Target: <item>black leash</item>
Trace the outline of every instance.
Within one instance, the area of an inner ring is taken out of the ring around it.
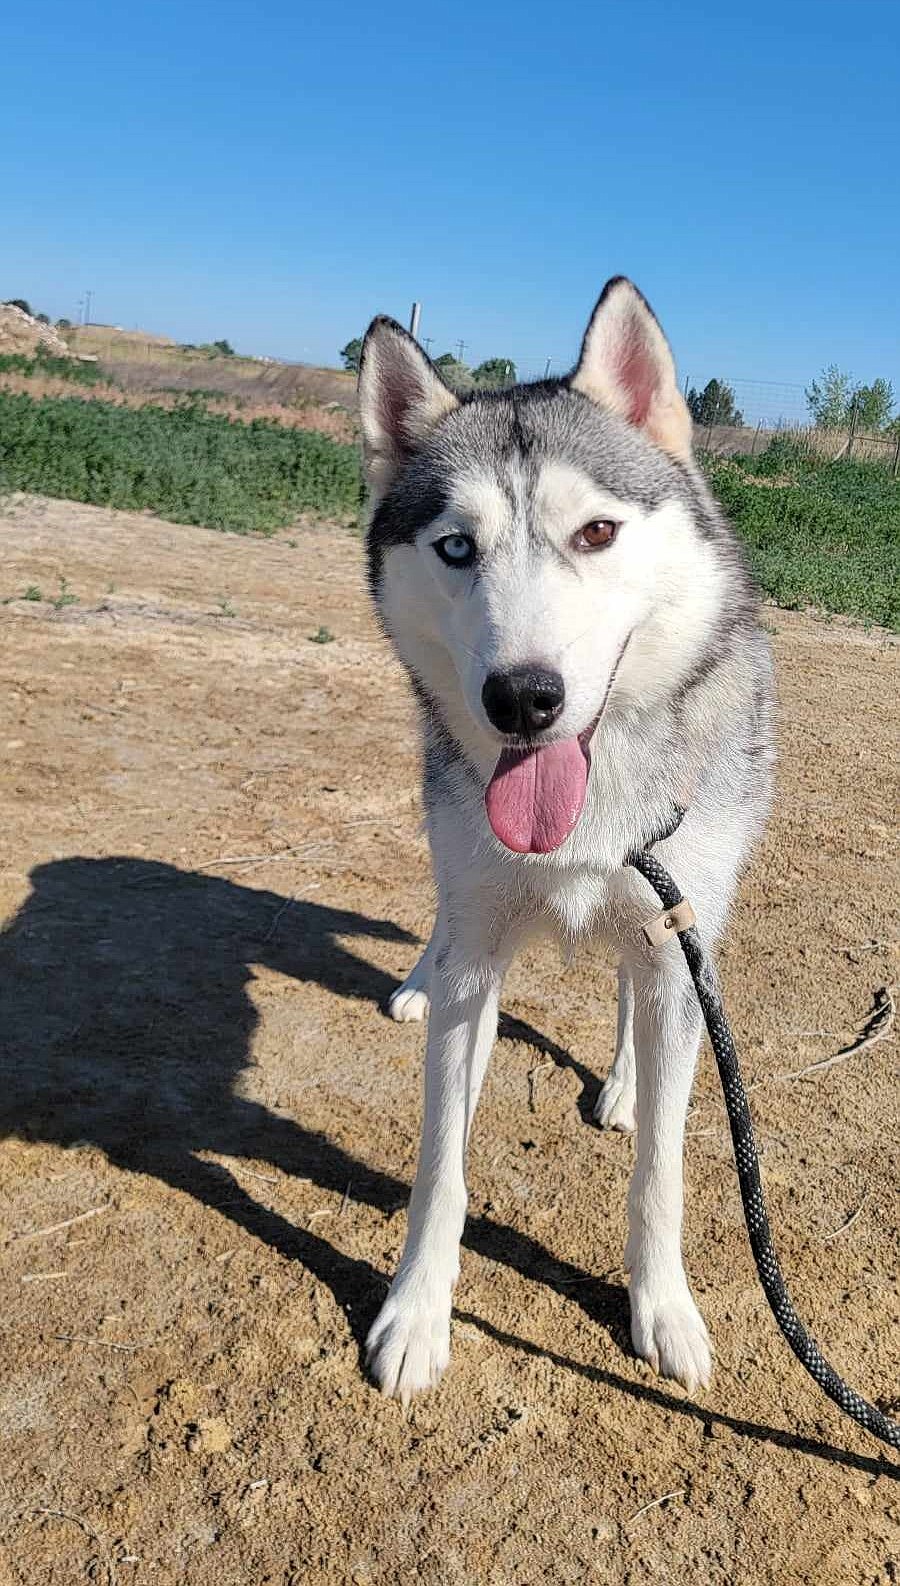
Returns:
[[[789,1295],[775,1251],[763,1195],[755,1136],[735,1047],[715,977],[707,962],[691,910],[674,880],[649,850],[653,844],[673,834],[685,813],[679,810],[673,824],[640,850],[631,851],[624,862],[644,875],[663,905],[664,914],[652,924],[662,932],[677,933],[696,992],[716,1060],[729,1121],[747,1231],[763,1291],[781,1331],[797,1358],[823,1391],[853,1420],[894,1449],[900,1449],[900,1425],[852,1389],[826,1360],[798,1316]],[[667,939],[657,931],[657,940]]]

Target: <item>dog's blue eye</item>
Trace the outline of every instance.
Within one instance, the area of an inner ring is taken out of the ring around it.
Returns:
[[[437,553],[446,564],[456,568],[463,568],[471,565],[475,558],[475,543],[469,536],[458,534],[453,534],[434,542],[434,548]]]

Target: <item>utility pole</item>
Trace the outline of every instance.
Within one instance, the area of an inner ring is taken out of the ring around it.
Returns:
[[[430,357],[430,350],[434,341],[434,337],[425,337],[422,343],[427,355]]]
[[[88,289],[85,293],[85,311],[84,324],[88,325],[90,321],[91,303],[93,292]]]
[[[409,328],[410,334],[414,339],[418,339],[418,334],[421,311],[421,303],[416,301],[412,305]]]
[[[551,365],[552,360],[549,356],[546,360],[544,372],[544,380],[548,379],[550,375]]]
[[[459,340],[457,344],[458,348],[458,360],[461,364],[463,361],[463,354],[467,345],[463,340]]]

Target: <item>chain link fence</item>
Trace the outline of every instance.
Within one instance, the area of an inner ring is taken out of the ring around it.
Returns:
[[[716,456],[752,456],[765,449],[776,436],[790,440],[797,451],[826,461],[849,460],[878,462],[888,467],[896,478],[900,472],[900,422],[896,421],[880,431],[865,428],[853,403],[845,425],[835,427],[811,426],[804,385],[740,379],[708,383],[700,396],[701,412],[690,399],[698,394],[688,378],[683,391],[693,410],[696,451]],[[721,396],[715,390],[704,404],[710,385],[717,386]]]
[[[805,385],[752,379],[721,379],[696,387],[690,375],[684,380],[683,393],[692,409],[696,452],[719,457],[757,455],[776,437],[790,439],[799,453],[830,461],[840,460],[875,461],[887,466],[896,478],[900,473],[900,419],[880,431],[868,429],[859,421],[855,407],[851,407],[846,426],[825,428],[811,424]],[[529,358],[516,365],[517,379],[524,382],[568,374],[571,364],[550,356]]]

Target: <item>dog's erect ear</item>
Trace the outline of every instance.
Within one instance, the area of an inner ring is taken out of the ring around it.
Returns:
[[[691,456],[691,418],[678,388],[674,363],[669,345],[650,307],[635,286],[625,277],[615,277],[606,284],[586,331],[577,368],[570,379],[571,387],[622,416],[631,424],[643,430],[656,445],[684,462]]]
[[[391,318],[377,317],[366,332],[361,355],[358,388],[366,476],[371,496],[377,501],[389,487],[398,470],[422,442],[435,424],[458,404],[412,336]]]

